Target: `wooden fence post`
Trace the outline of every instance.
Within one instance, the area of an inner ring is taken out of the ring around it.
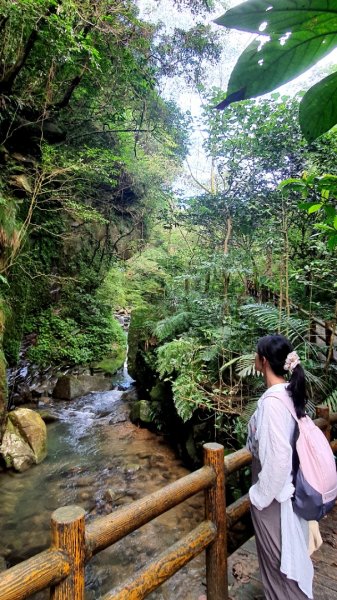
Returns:
[[[316,407],[316,417],[325,419],[328,423],[328,426],[325,428],[324,433],[328,441],[330,442],[331,436],[331,428],[329,416],[329,407],[327,406],[319,405],[317,406]]]
[[[84,518],[85,512],[83,508],[76,506],[67,506],[55,510],[52,515],[51,520],[52,546],[57,549],[62,551],[69,557],[71,570],[67,578],[51,588],[50,595],[50,600],[84,600],[84,572],[85,550],[85,522]]]
[[[310,320],[309,331],[309,341],[312,343],[316,344],[317,339],[316,336],[316,322],[312,319]]]
[[[204,450],[204,464],[213,467],[216,474],[216,482],[214,486],[205,490],[205,498],[206,520],[210,520],[216,525],[217,531],[217,536],[214,542],[210,544],[206,550],[206,562],[207,600],[228,600],[227,552],[227,531],[226,508],[225,485],[224,454],[224,449],[222,445],[215,443],[208,443],[203,446]]]

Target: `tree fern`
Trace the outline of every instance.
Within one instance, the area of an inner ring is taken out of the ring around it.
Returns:
[[[170,338],[173,338],[180,334],[189,329],[191,318],[191,314],[186,311],[172,315],[158,322],[154,328],[153,332],[160,342]]]
[[[253,317],[256,324],[269,333],[273,333],[277,331],[285,335],[289,338],[293,345],[297,346],[304,343],[311,346],[310,342],[305,337],[308,332],[308,322],[297,317],[289,316],[283,311],[280,313],[279,309],[269,304],[249,304],[241,307],[241,308],[245,315]]]

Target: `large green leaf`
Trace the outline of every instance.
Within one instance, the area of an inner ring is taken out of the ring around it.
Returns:
[[[270,34],[282,33],[299,31],[304,29],[325,32],[336,32],[337,26],[337,0],[249,0],[229,10],[219,18],[215,20],[215,23],[228,27],[260,34],[263,28],[263,33]]]
[[[337,123],[337,73],[333,73],[319,82],[309,89],[302,99],[299,111],[299,118],[302,131],[308,141],[311,142],[319,136],[327,131]]]
[[[267,93],[301,74],[334,49],[337,45],[337,33],[322,36],[314,31],[302,31],[282,38],[274,38],[262,45],[259,39],[253,40],[240,56],[231,74],[226,99],[216,107],[222,109],[235,101],[251,98]]]

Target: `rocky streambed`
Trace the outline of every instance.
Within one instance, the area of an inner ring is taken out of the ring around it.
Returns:
[[[165,438],[129,423],[130,401],[134,394],[132,386],[127,393],[117,389],[104,392],[94,392],[70,402],[47,400],[44,407],[57,420],[48,424],[48,455],[44,462],[23,473],[1,473],[0,482],[1,505],[0,524],[1,533],[0,556],[10,566],[40,551],[49,545],[50,512],[61,506],[74,503],[85,508],[88,522],[97,515],[106,514],[147,494],[184,475],[188,472],[176,457]],[[120,583],[137,569],[142,567],[156,554],[175,542],[203,519],[203,496],[199,495],[161,516],[93,558],[86,568],[86,600],[93,600]],[[158,599],[197,600],[205,589],[204,554],[194,560],[149,597]],[[48,591],[35,595],[36,600],[48,599]],[[119,387],[123,387],[123,381],[119,380]]]

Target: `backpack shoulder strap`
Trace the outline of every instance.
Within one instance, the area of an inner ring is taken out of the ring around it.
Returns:
[[[288,394],[284,394],[277,392],[275,392],[270,395],[275,397],[281,401],[291,414],[297,423],[299,422],[294,405],[292,400]]]
[[[299,457],[297,452],[296,445],[300,433],[299,426],[299,420],[296,414],[295,408],[291,399],[288,394],[281,394],[276,392],[272,395],[280,400],[283,404],[288,410],[291,414],[295,421],[295,427],[293,437],[291,441],[292,453],[292,467],[293,485],[296,486],[296,478],[299,467]]]

